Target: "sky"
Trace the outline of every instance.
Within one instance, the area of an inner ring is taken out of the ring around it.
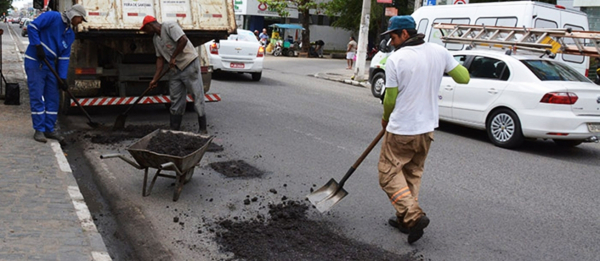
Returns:
[[[25,6],[29,3],[33,3],[33,1],[31,0],[13,0],[12,5],[15,7],[20,9],[21,8]]]

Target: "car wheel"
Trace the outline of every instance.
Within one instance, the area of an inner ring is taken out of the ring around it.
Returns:
[[[371,89],[373,96],[374,96],[380,99],[382,90],[385,85],[385,73],[383,72],[377,72],[373,77],[371,85]]]
[[[499,109],[492,112],[486,123],[486,129],[489,139],[494,145],[505,148],[515,148],[519,146],[523,143],[524,139],[521,128],[519,119],[515,113],[508,109]]]
[[[565,140],[553,139],[554,143],[558,146],[563,147],[574,147],[579,145],[584,141],[578,140]]]
[[[261,79],[262,73],[263,72],[258,72],[260,73],[254,73],[250,74],[252,75],[252,80],[255,81],[259,81]]]

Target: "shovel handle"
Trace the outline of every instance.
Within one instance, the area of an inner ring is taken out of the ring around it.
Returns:
[[[338,191],[340,189],[341,189],[346,181],[358,167],[367,156],[381,139],[385,133],[385,129],[382,129],[378,134],[376,137],[370,144],[367,148],[357,160],[350,168],[348,171],[339,183]]]
[[[63,91],[67,92],[71,99],[74,100],[74,101],[82,111],[85,114],[89,121],[89,123],[96,125],[98,123],[93,122],[90,115],[87,112],[82,106],[79,102],[74,96],[67,88]],[[63,83],[62,79],[61,79],[56,71],[51,65],[47,59],[48,58],[44,58],[44,62],[46,65],[54,75],[56,77],[57,81],[61,86]]]

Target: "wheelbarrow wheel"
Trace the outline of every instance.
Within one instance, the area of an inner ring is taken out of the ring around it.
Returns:
[[[191,168],[191,169],[187,171],[184,175],[184,184],[187,184],[190,180],[191,182],[192,177],[194,173],[194,167]]]

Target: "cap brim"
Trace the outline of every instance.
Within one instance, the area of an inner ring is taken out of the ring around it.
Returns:
[[[382,36],[386,35],[396,30],[388,30],[381,34],[381,36]]]
[[[82,20],[85,22],[88,22],[85,17],[82,16]]]

